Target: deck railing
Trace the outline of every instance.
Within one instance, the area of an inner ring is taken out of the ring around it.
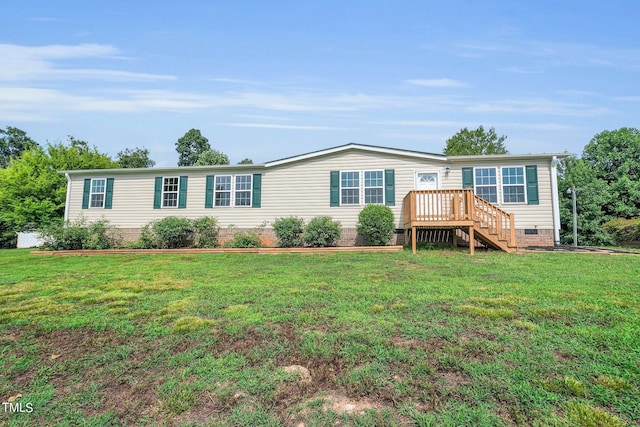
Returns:
[[[486,229],[501,240],[506,241],[509,246],[515,246],[515,231],[513,214],[507,212],[475,195],[472,189],[456,189],[452,190],[413,190],[406,195],[403,201],[404,221],[405,229],[419,223],[428,226],[431,222],[435,227],[448,223],[454,226],[469,222],[481,228]]]

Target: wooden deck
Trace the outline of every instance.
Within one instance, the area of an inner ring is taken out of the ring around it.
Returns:
[[[473,254],[476,239],[486,245],[503,251],[512,252],[516,250],[514,215],[503,210],[475,195],[472,189],[458,189],[454,190],[413,190],[406,195],[403,202],[405,241],[411,239],[412,251],[416,253],[417,239],[417,229],[446,229],[461,230],[468,235],[470,253]],[[456,247],[458,234],[454,231],[452,244]]]

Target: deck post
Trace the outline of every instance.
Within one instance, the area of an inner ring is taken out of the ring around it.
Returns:
[[[469,233],[469,241],[470,255],[474,255],[475,247],[475,241],[474,230],[474,226],[471,226],[470,225],[468,235]]]
[[[516,242],[515,227],[515,221],[514,214],[513,212],[509,214],[510,228],[510,242],[511,246],[517,246]]]
[[[453,228],[455,229],[452,229],[452,244],[455,249],[458,245],[458,239],[457,232],[457,228]]]
[[[411,230],[412,249],[412,253],[415,254],[417,253],[417,244],[416,227],[412,225]]]

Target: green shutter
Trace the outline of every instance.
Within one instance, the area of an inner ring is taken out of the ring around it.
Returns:
[[[340,191],[339,187],[340,181],[340,171],[330,171],[330,206],[332,207],[340,205]]]
[[[114,178],[107,178],[106,181],[106,186],[105,199],[104,208],[107,209],[111,209],[112,207],[113,190],[114,184]]]
[[[536,205],[539,204],[538,177],[537,176],[537,165],[527,165],[526,168],[526,179],[528,204]]]
[[[462,168],[462,180],[463,188],[472,188],[473,190],[474,185],[473,172],[473,168]]]
[[[186,208],[187,196],[187,189],[188,177],[186,176],[180,176],[179,181],[179,191],[178,204],[178,208],[182,209]]]
[[[252,183],[252,208],[261,208],[261,190],[262,174],[253,174]]]
[[[205,208],[213,208],[214,190],[214,175],[207,175],[206,178],[205,204]]]
[[[390,169],[384,171],[385,177],[384,175],[385,195],[385,206],[395,206],[395,183],[394,170]]]
[[[84,182],[83,194],[82,205],[82,209],[88,209],[89,205],[90,193],[91,183],[91,179],[85,179]]]
[[[159,209],[161,208],[162,198],[162,192],[163,178],[161,177],[155,177],[154,199],[154,203],[153,208],[155,209]]]

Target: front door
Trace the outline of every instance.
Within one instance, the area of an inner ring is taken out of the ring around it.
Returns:
[[[442,213],[439,211],[442,205],[439,194],[429,193],[418,193],[416,196],[416,211],[417,217],[421,220],[432,220],[441,219]],[[439,176],[438,172],[421,171],[417,171],[415,177],[415,190],[437,190],[440,188],[439,181]]]
[[[437,172],[416,172],[415,189],[418,190],[435,190],[439,188],[439,178]]]

